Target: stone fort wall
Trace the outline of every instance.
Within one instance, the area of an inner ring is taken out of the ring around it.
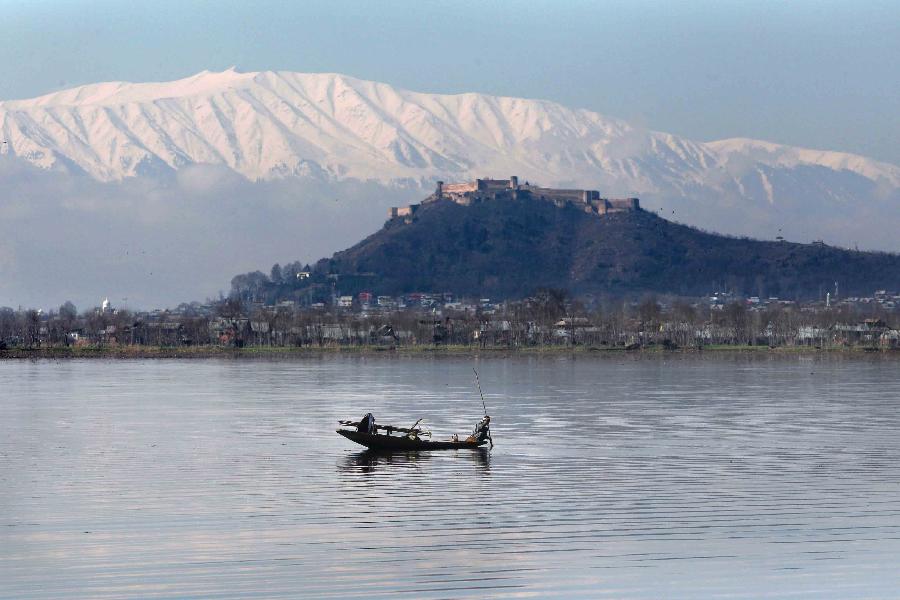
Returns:
[[[517,176],[513,176],[504,180],[481,178],[470,182],[446,184],[438,180],[434,193],[423,200],[422,204],[440,201],[450,201],[466,206],[489,199],[516,199],[529,197],[552,202],[558,206],[573,206],[592,214],[603,215],[611,213],[640,210],[639,198],[610,199],[601,197],[598,190],[544,188],[529,184],[519,184]],[[390,218],[403,218],[410,219],[420,205],[410,205],[403,207],[392,207],[389,211]]]

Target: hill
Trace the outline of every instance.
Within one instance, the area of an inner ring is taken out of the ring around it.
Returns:
[[[549,187],[591,187],[610,197],[639,196],[644,206],[707,230],[771,239],[778,235],[801,242],[821,239],[840,246],[900,252],[900,167],[861,156],[746,139],[708,141],[662,132],[590,110],[545,100],[472,93],[448,94],[423,93],[333,73],[241,72],[201,72],[177,81],[96,83],[57,91],[36,98],[0,101],[0,178],[4,216],[0,221],[0,303],[54,306],[70,299],[81,305],[108,294],[136,306],[160,306],[216,295],[223,281],[239,272],[289,257],[309,262],[347,247],[379,227],[388,199],[412,200],[430,192],[437,180],[459,181],[516,174]],[[40,244],[22,231],[40,231]]]
[[[314,276],[305,286],[314,286],[328,274],[337,274],[339,292],[349,294],[365,290],[378,294],[396,295],[417,291],[430,291],[496,298],[522,298],[541,288],[563,288],[575,294],[633,295],[648,292],[698,296],[725,288],[751,295],[804,299],[819,298],[838,281],[843,294],[871,293],[875,288],[900,288],[900,255],[853,251],[820,244],[803,244],[721,236],[672,222],[644,210],[598,215],[529,197],[517,200],[497,199],[466,206],[443,200],[420,205],[412,217],[391,219],[377,232],[357,244],[317,263]]]

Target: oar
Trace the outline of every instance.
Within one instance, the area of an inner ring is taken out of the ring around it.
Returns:
[[[416,437],[420,432],[421,431],[416,429],[419,424],[419,423],[424,419],[420,418],[415,423],[409,430],[410,437]]]
[[[485,416],[487,416],[487,412],[485,403],[482,390],[480,383],[479,377],[476,369],[473,366],[473,371],[475,374],[476,382],[481,398],[483,404],[484,412]]]
[[[479,391],[483,406],[485,418],[489,419],[486,408],[486,406],[483,395],[482,389],[480,385],[480,380],[476,369],[473,366],[473,372],[475,373],[476,383]],[[494,444],[490,435],[488,432],[487,437],[490,442],[492,448]]]

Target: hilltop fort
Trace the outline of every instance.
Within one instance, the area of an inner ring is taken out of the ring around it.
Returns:
[[[639,198],[612,199],[600,197],[598,190],[545,188],[527,183],[520,184],[516,175],[508,179],[476,179],[472,182],[446,184],[441,181],[436,182],[436,190],[419,204],[389,208],[390,218],[403,218],[409,220],[421,206],[440,201],[450,201],[466,207],[487,200],[503,200],[535,199],[551,202],[558,207],[573,206],[587,213],[597,215],[605,215],[610,213],[636,211],[640,210]]]

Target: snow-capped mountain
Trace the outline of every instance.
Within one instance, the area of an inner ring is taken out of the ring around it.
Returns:
[[[637,128],[616,119],[546,101],[475,94],[443,95],[412,92],[341,75],[282,72],[241,73],[231,69],[221,73],[204,72],[178,81],[159,83],[104,83],[87,85],[27,100],[0,102],[0,131],[6,143],[1,150],[44,168],[83,172],[100,181],[116,181],[135,176],[158,174],[196,164],[223,165],[252,180],[298,175],[385,182],[447,180],[516,174],[549,185],[574,184],[602,188],[612,194],[694,193],[700,188],[735,191],[742,196],[753,196],[757,187],[769,203],[779,202],[777,183],[787,173],[806,166],[850,174],[887,188],[900,188],[900,168],[855,155],[801,149],[744,139],[704,143]]]
[[[439,178],[447,182],[515,175],[534,184],[595,188],[605,196],[640,196],[642,206],[671,219],[725,233],[810,242],[817,239],[844,246],[900,252],[900,168],[856,155],[803,149],[747,139],[700,142],[636,127],[624,121],[546,101],[474,94],[444,95],[416,93],[340,75],[279,72],[243,73],[231,70],[162,83],[104,83],[79,87],[32,99],[0,102],[0,305],[112,296],[145,306],[161,306],[176,300],[202,298],[224,288],[235,273],[266,267],[277,261],[314,261],[357,242],[383,224],[387,207],[422,200]],[[727,283],[710,281],[710,290]]]

